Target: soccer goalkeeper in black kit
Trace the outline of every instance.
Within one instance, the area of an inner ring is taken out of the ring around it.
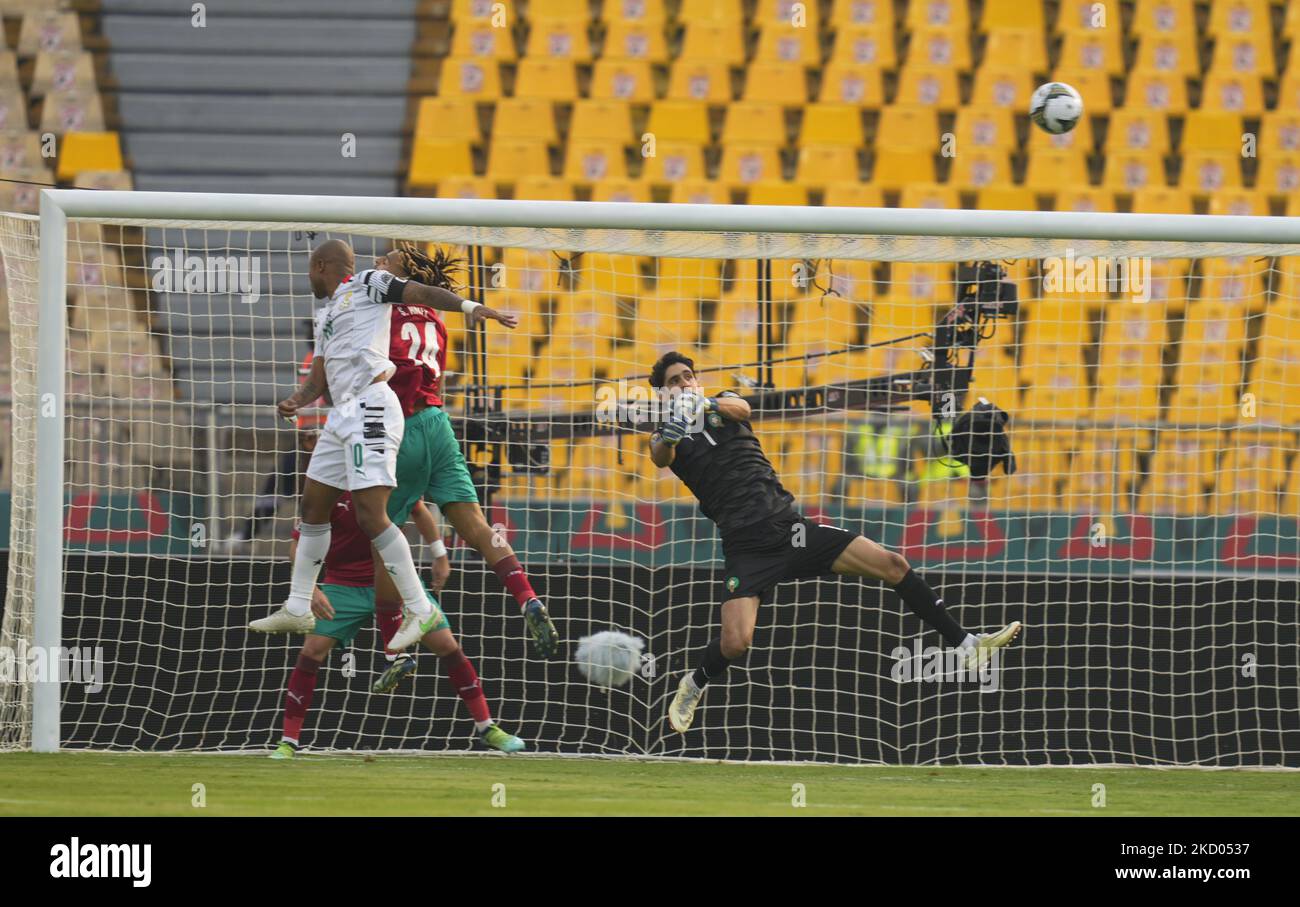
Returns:
[[[751,428],[749,403],[729,390],[712,399],[704,396],[691,359],[677,352],[668,352],[654,364],[649,383],[673,396],[672,417],[650,436],[650,456],[657,467],[669,467],[697,497],[702,513],[719,527],[725,560],[721,636],[708,643],[695,670],[683,678],[667,715],[671,727],[683,734],[690,726],[707,684],[723,675],[730,663],[743,655],[750,646],[760,603],[780,582],[832,573],[881,579],[895,589],[907,607],[942,635],[948,644],[968,650],[966,665],[973,670],[987,661],[992,650],[1011,643],[1022,627],[1017,620],[994,634],[969,635],[946,611],[941,600],[904,558],[857,534],[840,528],[807,522],[796,510],[794,497],[782,486]]]

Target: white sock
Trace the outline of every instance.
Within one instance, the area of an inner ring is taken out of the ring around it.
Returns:
[[[975,636],[968,633],[962,642],[960,643],[959,648],[964,649],[974,648],[978,647],[978,640]]]
[[[303,616],[310,613],[310,603],[320,569],[329,550],[331,537],[330,524],[302,524],[298,527],[300,535],[292,568],[290,592],[286,605],[287,611],[296,616]]]
[[[697,684],[694,680],[694,671],[688,673],[685,678],[689,688],[694,692],[699,692],[701,688]]]
[[[474,721],[475,727],[477,733],[482,733],[488,728],[492,726],[494,722],[490,719],[485,721]]]
[[[431,613],[432,605],[426,594],[413,560],[408,542],[397,526],[390,523],[387,529],[371,541],[393,580],[405,607],[423,617]]]

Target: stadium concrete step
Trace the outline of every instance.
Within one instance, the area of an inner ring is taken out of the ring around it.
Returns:
[[[340,24],[314,11],[306,16],[291,17],[281,10],[283,3],[263,4],[267,11],[274,9],[276,17],[251,17],[222,8],[219,15],[209,16],[204,27],[194,27],[190,15],[128,15],[108,13],[103,18],[104,34],[115,53],[160,51],[204,55],[220,48],[224,56],[237,58],[242,55],[285,56],[315,56],[332,64],[343,64],[350,59],[391,58],[394,49],[400,54],[407,54],[417,33],[414,18],[367,18],[363,26],[340,30]]]
[[[221,93],[266,92],[326,95],[404,93],[411,70],[410,57],[400,53],[380,57],[319,55],[315,56],[258,56],[236,57],[214,54],[130,53],[113,51],[111,55],[111,70],[120,92],[155,91],[161,84],[177,91]],[[347,123],[338,123],[339,132],[347,131]]]
[[[243,134],[264,133],[283,135],[296,133],[321,134],[329,128],[336,139],[345,130],[359,136],[399,136],[406,115],[407,99],[403,96],[253,96],[156,93],[123,93],[119,105],[122,117],[135,129],[151,132],[210,133],[217,129]]]
[[[351,176],[385,176],[395,172],[401,156],[401,141],[396,138],[357,136],[355,157],[342,155],[339,134],[300,136],[238,135],[215,133],[182,135],[167,133],[133,132],[127,138],[126,147],[137,170],[154,174],[171,172],[229,174],[235,173],[302,172]]]

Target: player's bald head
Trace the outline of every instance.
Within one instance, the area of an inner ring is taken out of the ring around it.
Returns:
[[[318,298],[325,298],[331,295],[341,282],[355,272],[355,258],[351,246],[345,241],[338,239],[330,239],[320,244],[312,251],[308,266],[310,279],[314,295]]]

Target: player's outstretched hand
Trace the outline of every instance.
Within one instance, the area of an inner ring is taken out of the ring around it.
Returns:
[[[666,423],[660,431],[660,439],[670,447],[675,446],[685,437],[692,421],[677,417]]]
[[[323,591],[317,586],[313,593],[311,604],[311,609],[314,616],[318,619],[325,620],[329,620],[334,618],[335,612],[330,601]]]
[[[467,323],[469,327],[474,327],[485,320],[493,320],[499,322],[506,328],[513,329],[519,324],[518,316],[510,313],[503,313],[482,305],[473,309],[467,317]]]

